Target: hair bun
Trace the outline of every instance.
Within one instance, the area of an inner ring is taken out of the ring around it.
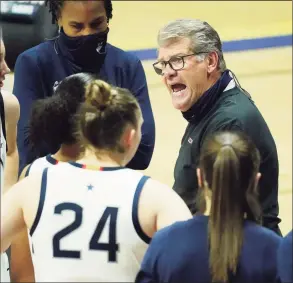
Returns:
[[[111,86],[107,83],[103,81],[99,80],[94,80],[93,82],[88,85],[86,92],[86,102],[102,111],[105,110],[106,107],[111,104],[112,99]]]

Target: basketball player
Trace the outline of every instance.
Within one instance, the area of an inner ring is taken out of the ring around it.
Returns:
[[[94,75],[86,73],[78,73],[65,78],[56,88],[53,96],[38,100],[33,104],[29,123],[28,140],[32,149],[40,149],[44,144],[44,140],[49,148],[59,148],[58,152],[37,159],[33,162],[25,167],[21,174],[21,178],[28,175],[32,172],[37,171],[42,171],[47,167],[63,162],[74,161],[78,159],[82,151],[76,141],[74,134],[74,125],[73,121],[79,106],[85,99],[85,90],[87,85],[96,78]]]
[[[44,140],[49,148],[60,148],[55,154],[49,154],[44,157],[40,157],[30,164],[25,167],[19,179],[20,180],[32,173],[37,172],[41,172],[46,168],[64,162],[77,160],[82,152],[76,141],[73,132],[73,121],[80,103],[84,101],[86,85],[95,79],[94,75],[83,73],[79,73],[65,78],[56,88],[53,96],[38,100],[33,104],[29,123],[28,140],[31,148],[37,150],[43,146]],[[33,263],[31,255],[31,251],[30,238],[26,227],[15,238],[11,245],[11,263],[10,261],[11,277],[13,282],[35,282]]]
[[[203,282],[235,282],[239,283],[256,282],[260,283],[277,282],[277,249],[282,238],[272,231],[257,224],[261,214],[261,210],[257,200],[257,194],[256,189],[260,176],[258,172],[260,163],[260,155],[254,144],[242,134],[234,132],[220,132],[212,135],[204,144],[201,150],[199,167],[197,174],[201,195],[199,199],[199,209],[202,215],[196,216],[191,220],[179,222],[158,232],[154,237],[146,254],[136,281],[138,283],[145,282],[182,282],[186,283]]]
[[[6,195],[1,216],[1,250],[5,251],[16,233],[25,227],[29,227],[32,238],[35,278],[36,282],[49,281],[133,282],[148,244],[156,231],[177,221],[191,219],[191,213],[180,197],[167,186],[145,176],[142,173],[125,167],[134,155],[141,141],[141,126],[143,122],[141,111],[137,101],[128,90],[111,87],[103,81],[94,81],[88,87],[86,93],[86,101],[82,104],[76,117],[78,139],[85,149],[83,157],[75,162],[64,163],[45,169],[42,174],[31,174],[15,185]]]
[[[7,189],[17,182],[18,172],[18,162],[19,164],[18,151],[16,141],[17,125],[19,118],[20,114],[20,110],[18,101],[16,97],[7,91],[3,90],[5,77],[10,71],[6,63],[5,58],[5,47],[2,38],[1,26],[0,28],[0,91],[0,111],[1,115],[0,134],[0,146],[1,156],[0,154],[2,169],[3,169],[5,163],[4,175],[1,171],[0,180],[1,178],[1,190],[3,190],[3,193],[7,191]]]
[[[19,160],[18,159],[18,152],[16,142],[17,123],[19,118],[19,103],[15,96],[3,90],[5,75],[10,72],[5,60],[5,47],[2,38],[2,31],[0,26],[0,99],[0,178],[1,200],[2,203],[2,195],[17,181],[18,167]],[[1,282],[10,282],[9,265],[8,257],[6,253],[2,253],[1,256]]]

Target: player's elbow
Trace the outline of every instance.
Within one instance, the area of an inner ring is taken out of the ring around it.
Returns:
[[[16,139],[15,137],[15,141],[12,142],[7,144],[8,149],[7,150],[7,157],[8,157],[15,160],[15,162],[18,162],[19,155]]]
[[[2,228],[1,231],[1,254],[5,253],[9,247],[11,243],[11,241],[6,238],[2,233]]]

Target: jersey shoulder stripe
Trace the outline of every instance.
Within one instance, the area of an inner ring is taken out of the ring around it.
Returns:
[[[30,231],[30,236],[33,236],[34,231],[35,231],[40,220],[44,205],[46,194],[47,182],[47,178],[48,168],[45,168],[42,175],[41,185],[40,194],[39,204],[38,206],[37,213]]]
[[[138,217],[138,205],[140,196],[145,183],[151,177],[147,176],[143,176],[140,180],[135,191],[134,198],[133,196],[132,213],[132,221],[135,229],[138,235],[145,243],[149,244],[151,240],[151,238],[144,233],[140,225]]]

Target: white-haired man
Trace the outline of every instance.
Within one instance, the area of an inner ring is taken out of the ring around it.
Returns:
[[[186,19],[172,21],[160,30],[158,36],[158,57],[157,62],[153,64],[156,73],[162,76],[163,81],[169,91],[174,107],[182,112],[184,118],[189,122],[184,135],[174,172],[175,182],[173,187],[188,205],[192,213],[196,213],[197,209],[196,205],[197,183],[196,169],[198,165],[198,156],[204,139],[211,133],[222,130],[243,131],[250,137],[259,149],[261,156],[261,164],[260,171],[262,175],[259,186],[260,200],[263,212],[263,225],[280,234],[278,212],[278,157],[275,142],[265,121],[248,93],[241,88],[236,78],[231,71],[227,69],[222,49],[222,43],[218,34],[208,23],[200,20]]]

